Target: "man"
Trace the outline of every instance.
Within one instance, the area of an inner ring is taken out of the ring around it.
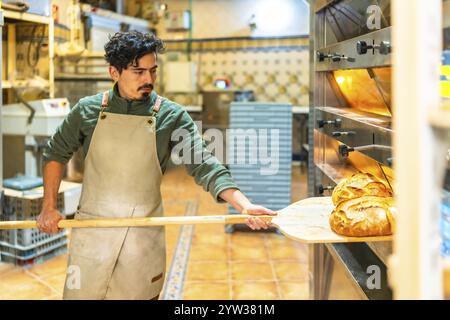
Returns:
[[[174,143],[170,135],[177,129],[186,129],[194,139],[191,151],[197,150],[195,144],[200,143],[204,161],[198,164],[185,164],[190,175],[219,202],[227,202],[239,211],[254,215],[274,215],[273,211],[251,203],[239,190],[225,167],[207,151],[193,121],[184,109],[175,103],[159,96],[153,91],[157,72],[157,54],[164,50],[163,41],[151,35],[134,31],[116,33],[105,46],[105,57],[109,65],[109,73],[115,84],[112,90],[81,99],[74,107],[49,142],[44,158],[44,200],[42,210],[37,220],[40,231],[52,234],[58,231],[57,223],[62,217],[56,206],[57,194],[65,165],[75,151],[82,145],[85,155],[85,168],[82,194],[75,219],[118,218],[161,216],[163,212],[160,189],[161,177],[166,169]],[[64,291],[64,299],[157,299],[163,286],[165,267],[165,244],[164,227],[143,228],[109,228],[73,229],[69,249],[68,271],[80,274],[79,285],[68,276]],[[253,229],[267,228],[269,224],[256,217],[246,222]]]

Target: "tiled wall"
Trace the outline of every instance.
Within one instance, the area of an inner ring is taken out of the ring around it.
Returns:
[[[221,41],[198,43],[193,44],[193,51],[190,56],[192,61],[198,62],[198,82],[200,91],[214,90],[214,80],[218,78],[227,78],[231,80],[231,90],[253,90],[257,101],[280,102],[288,102],[294,105],[307,105],[309,88],[309,52],[307,38],[294,38],[280,40],[272,39],[256,41],[246,40]],[[178,48],[185,47],[187,43],[172,43],[167,44],[168,52],[162,56],[162,61],[175,60],[186,60],[186,53]],[[195,95],[168,95],[180,104],[199,104]]]

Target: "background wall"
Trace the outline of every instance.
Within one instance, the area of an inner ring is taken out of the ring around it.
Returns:
[[[210,38],[225,37],[248,36],[283,36],[302,35],[309,34],[309,5],[303,0],[192,0],[192,19],[193,25],[192,38]],[[184,39],[188,38],[188,32],[166,32],[163,19],[157,26],[157,31],[159,36],[166,39]],[[158,2],[167,4],[169,12],[183,11],[189,9],[189,0],[167,0]],[[126,1],[127,8],[126,9],[129,15],[134,16],[139,12],[140,5],[143,1]],[[253,32],[249,26],[252,21],[256,24],[256,28]]]
[[[190,56],[191,60],[197,62],[198,68],[198,79],[199,91],[205,91],[214,90],[214,80],[218,78],[226,78],[231,80],[231,90],[253,90],[257,101],[282,102],[288,102],[294,105],[307,105],[309,88],[309,53],[307,44],[308,38],[294,38],[284,40],[281,45],[275,40],[266,40],[264,45],[259,45],[250,40],[242,40],[226,41],[220,44],[221,48],[215,49],[194,49]],[[172,43],[168,43],[168,52],[161,56],[163,63],[172,60],[187,60],[187,54],[182,50],[170,49]],[[168,93],[168,97],[183,105],[200,104],[196,95],[176,95]]]
[[[168,31],[163,15],[159,20],[152,19],[152,15],[163,3],[167,5],[167,13],[181,12],[189,9],[189,0],[173,0],[159,1],[127,0],[125,10],[128,15],[153,21],[157,35],[166,41],[167,52],[160,56],[162,68],[156,88],[160,94],[166,95],[182,105],[202,105],[200,92],[214,90],[213,81],[218,78],[227,78],[231,80],[231,90],[253,90],[257,101],[288,102],[294,105],[307,105],[309,88],[309,38],[309,6],[302,0],[192,0],[192,39],[188,31]],[[164,64],[170,61],[185,61],[192,60],[198,64],[198,93],[190,94],[172,94],[164,91]],[[59,25],[54,29],[58,42],[68,38],[69,32],[67,28],[68,22],[66,12],[70,0],[56,0],[55,2],[59,7]],[[100,59],[94,63],[100,66],[104,60]],[[257,26],[253,29],[249,27],[251,23]],[[76,73],[82,72],[83,68],[78,68]],[[103,48],[103,43],[97,45]]]
[[[172,60],[177,61],[191,60],[198,63],[198,91],[214,90],[213,81],[218,78],[227,78],[231,80],[231,89],[240,90],[253,90],[258,101],[289,102],[295,105],[307,105],[309,88],[309,51],[308,47],[309,21],[309,5],[303,0],[193,0],[192,5],[192,30],[191,39],[188,31],[167,31],[164,18],[156,26],[157,35],[166,41],[168,49],[166,54],[161,57],[163,63]],[[189,0],[170,0],[160,2],[167,4],[167,12],[180,12],[189,9]],[[168,93],[169,97],[182,104],[201,104],[197,95],[175,95]],[[137,12],[130,1],[127,10],[132,15]],[[249,25],[253,23],[257,26],[252,29]]]

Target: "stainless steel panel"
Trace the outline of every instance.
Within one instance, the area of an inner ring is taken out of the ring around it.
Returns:
[[[315,165],[319,168],[331,179],[337,183],[342,179],[347,177],[357,172],[365,172],[370,173],[392,186],[394,178],[393,170],[388,166],[382,165],[372,157],[358,151],[351,152],[348,156],[344,157],[339,152],[339,146],[344,144],[316,130],[315,133],[316,139],[321,141],[324,146],[321,151],[317,153],[321,156],[315,160]]]
[[[329,252],[348,280],[347,286],[337,289],[341,291],[345,290],[342,298],[346,298],[345,293],[357,293],[361,299],[380,300],[392,299],[392,292],[387,279],[387,270],[385,265],[369,248],[366,243],[354,243],[350,244],[327,244],[326,246]],[[369,277],[374,273],[370,271],[372,267],[377,267],[380,272],[380,288],[373,288],[368,285],[370,282]],[[333,294],[336,294],[336,291],[332,291],[329,298],[333,298]],[[352,298],[358,298],[353,296]]]
[[[319,131],[344,144],[387,166],[392,166],[392,161],[391,136],[392,132],[391,127],[391,118],[373,115],[350,109],[343,109],[327,107],[319,108],[317,109],[317,119],[316,126]],[[324,126],[318,129],[319,124]]]
[[[382,29],[391,26],[390,0],[361,0],[321,1],[314,1],[314,7],[316,15],[323,17],[324,33],[327,45],[348,40],[371,32],[375,28]],[[376,22],[375,26],[372,22]]]
[[[388,265],[388,259],[392,253],[393,249],[392,242],[374,242],[370,243],[366,243],[378,257],[385,265]]]
[[[326,109],[318,109],[318,119],[316,123],[318,130],[339,141],[352,147],[356,146],[373,144],[373,129],[365,124],[332,112],[327,112]]]
[[[374,53],[370,51],[365,54],[357,54],[357,45],[359,41],[364,41],[369,44],[375,44],[377,45],[383,42],[391,43],[391,27],[383,29],[365,35],[328,46],[317,49],[315,57],[316,66],[315,71],[326,71],[352,69],[370,68],[390,66],[391,64],[391,54],[382,54],[376,49]],[[320,56],[322,54],[328,56],[322,62]],[[336,58],[340,55],[340,59]],[[334,62],[332,57],[335,57]]]

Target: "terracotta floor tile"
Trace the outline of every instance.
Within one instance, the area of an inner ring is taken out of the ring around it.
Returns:
[[[227,245],[227,235],[224,233],[209,233],[205,234],[196,233],[195,232],[192,240],[192,244],[194,245],[203,244],[215,245],[221,247],[223,247]]]
[[[243,282],[233,282],[232,287],[233,296],[232,299],[235,300],[274,300],[280,298],[277,291],[276,282]]]
[[[166,239],[166,250],[174,250],[175,246],[176,248],[177,242],[178,241],[167,239]]]
[[[0,261],[0,276],[5,273],[12,271],[16,268],[15,267],[13,264],[7,263],[1,263]]]
[[[225,228],[223,225],[217,224],[205,224],[201,225],[195,225],[194,232],[194,234],[202,235],[205,234],[225,234]]]
[[[233,247],[250,247],[252,248],[257,247],[263,247],[265,243],[265,239],[264,234],[260,233],[244,232],[235,232],[231,234],[231,243]]]
[[[188,268],[187,274],[186,281],[218,280],[222,280],[227,281],[228,279],[228,262],[213,261],[215,262],[197,262],[193,261],[189,263]]]
[[[246,247],[240,247],[235,245],[231,247],[231,259],[234,260],[257,260],[261,261],[262,260],[267,261],[268,259],[268,255],[266,250],[264,246]]]
[[[22,299],[27,300],[42,299],[54,295],[55,293],[52,289],[46,286],[31,276],[26,273],[24,269],[16,269],[16,270],[9,272],[2,276],[0,276],[0,300],[7,300]]]
[[[220,247],[213,245],[192,245],[190,252],[190,261],[208,261],[212,260],[217,261],[227,261],[227,251],[226,247]]]
[[[190,282],[186,282],[184,285],[183,300],[230,300],[230,285],[225,282],[221,283],[209,282],[196,282],[194,283]]]
[[[307,251],[308,245],[293,240],[286,237],[286,236],[273,232],[275,233],[267,233],[266,236],[267,245],[270,247],[272,246],[285,245],[299,248],[303,248]]]
[[[269,247],[268,246],[269,255],[270,253],[270,258],[274,260],[298,260],[299,262],[306,263],[308,262],[308,252],[307,252],[302,248],[300,248],[288,245],[273,245]]]
[[[274,264],[275,273],[278,280],[295,280],[308,281],[309,278],[308,273],[308,265],[295,262],[281,262],[275,261]]]
[[[170,248],[166,246],[166,259],[172,258],[174,254],[175,250],[175,247],[172,247]]]
[[[62,293],[64,289],[65,280],[66,276],[65,271],[64,273],[54,274],[50,276],[43,277],[42,280],[44,282],[51,287],[57,291]]]
[[[177,237],[179,233],[180,227],[181,226],[177,226],[169,225],[171,226],[166,226],[165,233],[166,237],[174,236]]]
[[[51,275],[63,273],[65,274],[65,272],[67,265],[68,254],[64,254],[59,256],[58,256],[48,260],[41,264],[38,264],[30,268],[29,271],[41,277],[51,276]]]
[[[266,280],[270,281],[275,280],[273,274],[270,264],[266,262],[261,263],[239,262],[233,262],[231,265],[231,274],[233,280]]]
[[[309,286],[308,282],[298,282],[290,281],[288,282],[281,282],[279,283],[283,300],[305,300],[309,299]]]

